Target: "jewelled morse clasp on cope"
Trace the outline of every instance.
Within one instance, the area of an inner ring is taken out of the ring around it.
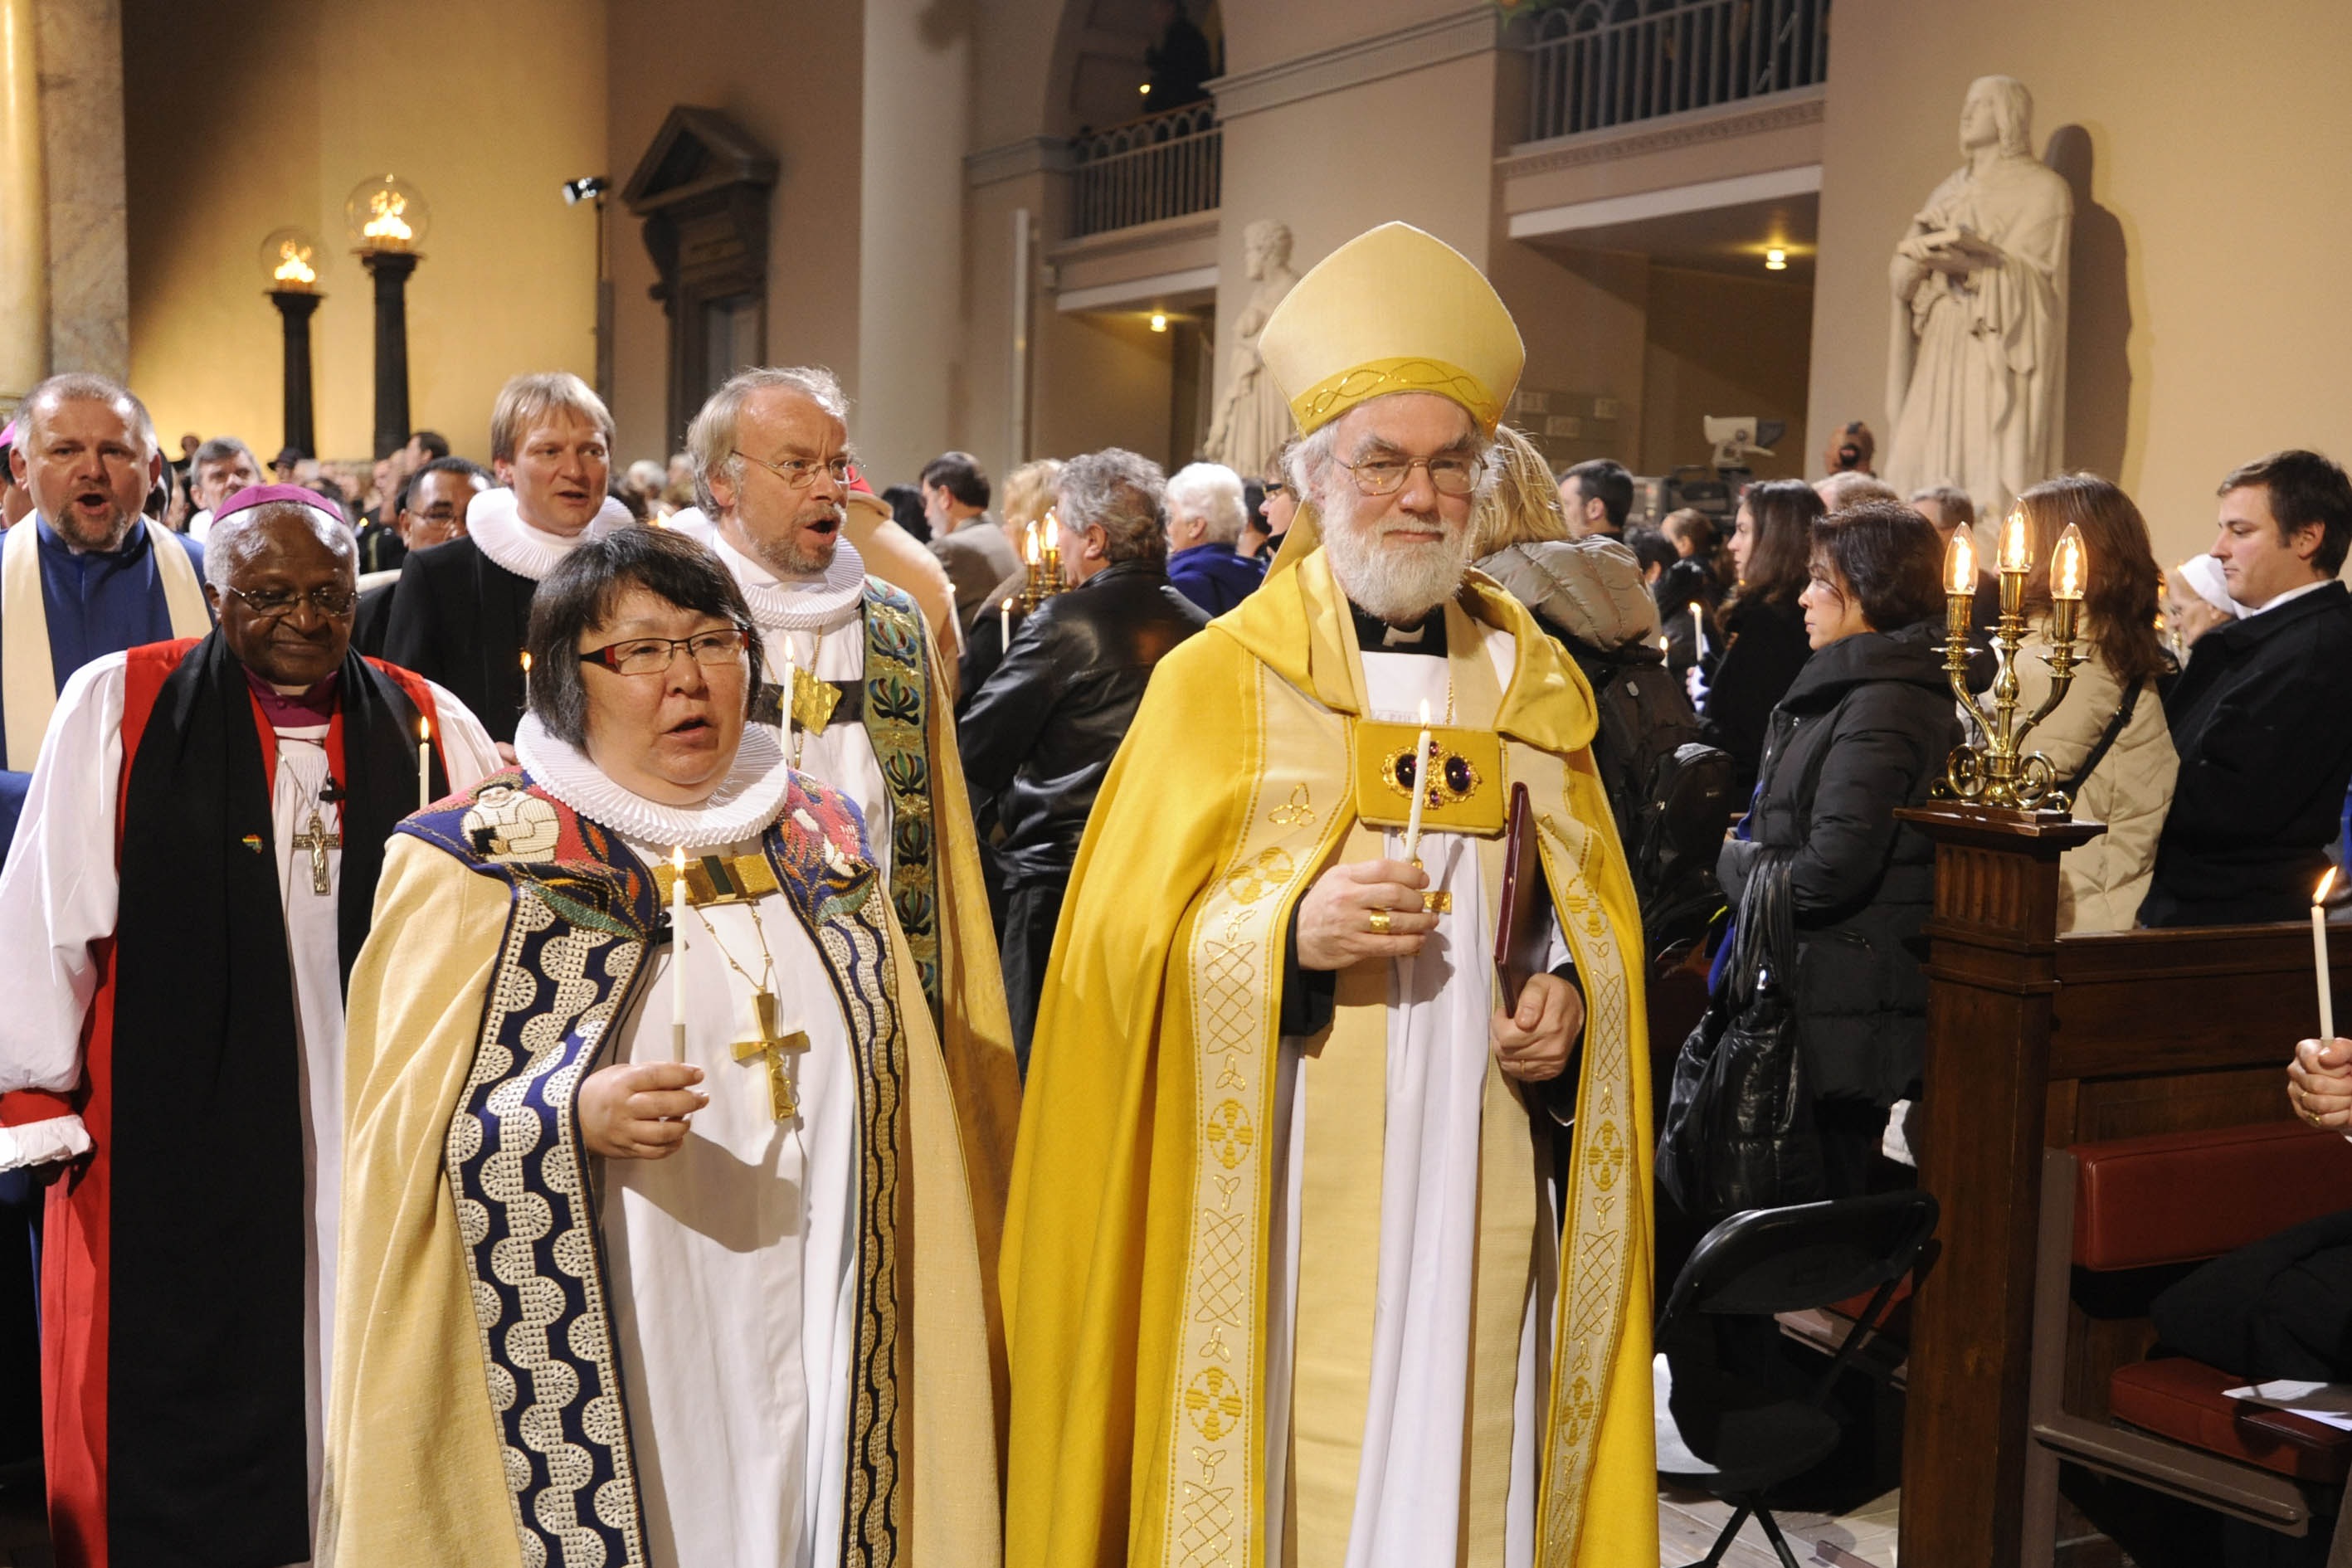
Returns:
[[[1431,738],[1424,761],[1431,763],[1426,805],[1438,809],[1467,799],[1480,786],[1481,773],[1467,756],[1444,749],[1436,737]],[[1408,744],[1384,756],[1381,768],[1381,779],[1395,795],[1410,802],[1419,769],[1412,744]]]

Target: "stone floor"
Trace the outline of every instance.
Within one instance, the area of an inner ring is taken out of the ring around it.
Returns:
[[[1890,1491],[1843,1515],[1776,1511],[1775,1518],[1801,1563],[1835,1568],[1895,1568],[1899,1492]],[[1705,1494],[1669,1489],[1659,1493],[1661,1562],[1668,1568],[1702,1562],[1731,1515],[1732,1507]],[[1751,1515],[1722,1560],[1724,1568],[1780,1568],[1779,1561],[1759,1525]]]

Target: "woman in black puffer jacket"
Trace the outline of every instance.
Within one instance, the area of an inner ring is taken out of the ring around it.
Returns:
[[[1813,523],[1811,581],[1801,599],[1812,653],[1769,719],[1758,796],[1743,837],[1726,842],[1717,873],[1735,907],[1760,850],[1789,850],[1798,949],[1795,994],[1801,1066],[1822,1137],[1831,1196],[1864,1192],[1892,1102],[1917,1095],[1925,1040],[1927,996],[1922,933],[1932,902],[1934,847],[1918,829],[1894,818],[1895,808],[1924,803],[1960,734],[1941,656],[1940,555],[1933,529],[1906,506],[1867,502]]]

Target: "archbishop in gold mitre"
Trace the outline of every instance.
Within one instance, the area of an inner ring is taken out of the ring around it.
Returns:
[[[1391,223],[1343,246],[1300,282],[1265,326],[1260,350],[1301,426],[1302,509],[1265,587],[1162,661],[1104,786],[1076,863],[1031,1063],[1001,1269],[1013,1382],[1006,1559],[1013,1568],[1639,1564],[1657,1562],[1650,1373],[1649,1121],[1637,905],[1588,747],[1596,724],[1589,688],[1519,605],[1471,569],[1470,516],[1524,352],[1508,312],[1475,266],[1427,234]],[[1510,787],[1527,785],[1552,915],[1517,1010],[1501,1011],[1495,961]],[[1404,847],[1414,789],[1425,789],[1417,867]]]

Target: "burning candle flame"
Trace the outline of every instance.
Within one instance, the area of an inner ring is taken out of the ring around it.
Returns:
[[[2025,521],[2021,510],[2011,510],[2004,529],[1999,561],[2000,571],[2021,573],[2027,569],[2027,539]]]
[[[362,229],[362,237],[383,248],[405,248],[413,240],[414,231],[404,216],[408,198],[396,191],[378,190],[370,196],[369,208],[373,216]]]
[[[1947,592],[1952,595],[1972,595],[1975,587],[1976,573],[1973,542],[1967,530],[1962,529],[1955,532],[1947,553]]]
[[[1031,565],[1036,565],[1041,558],[1036,525],[1033,523],[1027,526],[1024,540],[1024,560]]]
[[[429,742],[432,731],[431,719],[425,717],[420,717],[419,723],[419,733],[420,744]]]
[[[2338,868],[2332,866],[2326,871],[2316,888],[2312,900],[2315,909],[2324,905],[2337,875]]]
[[[530,673],[532,662],[530,653],[526,650],[520,654],[520,667],[523,674],[527,679]]]
[[[2085,546],[2076,525],[2070,523],[2063,533],[2053,552],[2052,565],[2053,595],[2057,599],[2074,600],[2083,597],[2085,574]]]
[[[298,241],[290,238],[281,242],[279,248],[280,261],[273,273],[274,280],[296,289],[306,289],[316,281],[317,272],[308,262],[309,249]]]
[[[1420,720],[1422,726],[1426,727],[1431,723],[1431,706],[1429,700],[1425,698],[1421,700],[1419,705]]]
[[[1044,548],[1050,552],[1057,552],[1059,528],[1057,516],[1050,510],[1044,517]]]

